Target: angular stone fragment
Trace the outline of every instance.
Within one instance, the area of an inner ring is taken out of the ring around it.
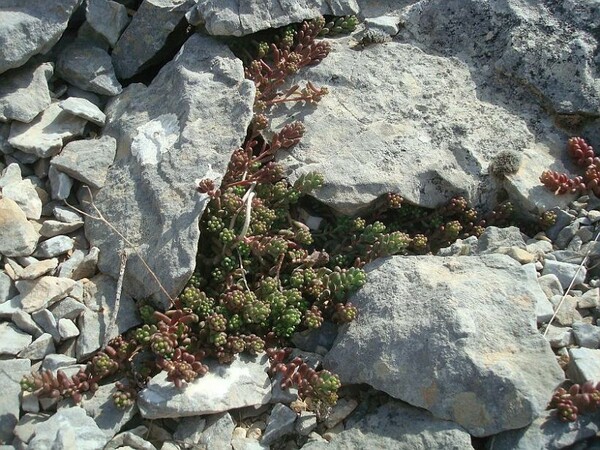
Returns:
[[[57,321],[59,321],[64,318],[71,319],[75,319],[85,310],[86,306],[80,302],[71,297],[67,297],[52,306],[51,305],[50,309]]]
[[[62,147],[64,139],[82,135],[86,124],[86,120],[68,113],[61,108],[58,103],[53,103],[28,124],[17,122],[12,123],[8,142],[14,147],[28,153],[34,154],[41,158],[46,158],[57,154]]]
[[[93,397],[85,398],[82,402],[82,406],[88,415],[93,418],[100,429],[106,434],[109,439],[119,432],[122,426],[126,424],[133,416],[137,414],[138,409],[135,403],[128,407],[123,409],[118,408],[114,402],[113,395],[116,391],[115,382],[99,386]]]
[[[0,22],[0,73],[4,72],[9,69],[21,66],[33,55],[46,52],[57,42],[66,28],[71,15],[79,4],[81,0],[37,0],[24,2],[20,0],[4,0],[0,6],[0,14],[3,18]]]
[[[596,435],[600,430],[600,426],[593,416],[584,414],[579,416],[577,422],[563,422],[557,419],[554,411],[546,411],[530,425],[522,429],[503,432],[493,437],[493,450],[530,450],[534,449],[547,450],[555,450],[568,448],[577,442],[582,441]]]
[[[74,324],[72,320],[63,318],[58,321],[58,332],[60,336],[61,340],[66,340],[74,337],[79,336],[80,332],[76,325]]]
[[[69,207],[60,205],[54,206],[52,211],[54,216],[59,220],[63,222],[70,223],[78,222],[83,221],[83,217],[78,213]]]
[[[571,348],[569,351],[570,360],[567,369],[567,373],[570,379],[576,383],[584,384],[587,381],[592,381],[597,382],[600,378],[600,349],[576,348]]]
[[[52,314],[48,309],[43,309],[32,313],[32,317],[35,322],[47,333],[51,335],[56,343],[59,343],[61,339],[58,329],[58,324],[55,318]]]
[[[73,239],[67,236],[60,235],[48,239],[40,243],[33,254],[33,256],[45,258],[51,258],[56,256],[61,255],[73,249]]]
[[[16,355],[32,342],[32,336],[20,330],[14,324],[5,322],[0,324],[0,355]]]
[[[2,174],[0,177],[0,189],[9,184],[18,182],[22,180],[21,170],[19,164],[13,163],[8,165],[5,169],[2,170]]]
[[[564,376],[548,344],[537,330],[534,311],[535,297],[544,295],[538,285],[514,260],[504,255],[485,255],[480,257],[394,257],[368,265],[368,282],[351,300],[361,312],[358,318],[342,331],[324,361],[325,367],[338,374],[345,383],[366,383],[410,404],[427,409],[437,417],[454,421],[476,436],[483,436],[528,425],[544,410],[553,391]]]
[[[280,438],[290,433],[294,430],[294,423],[298,415],[291,409],[285,405],[278,403],[274,407],[268,419],[267,426],[261,439],[261,444],[269,445]]]
[[[39,197],[36,189],[29,178],[15,183],[8,184],[2,188],[2,193],[3,197],[11,199],[17,203],[28,219],[40,220],[42,209],[42,203]]]
[[[50,165],[48,176],[50,182],[52,199],[59,200],[64,200],[68,198],[70,194],[73,183],[73,179],[63,172],[59,171],[54,165]]]
[[[74,97],[69,97],[58,104],[64,110],[74,115],[85,119],[99,126],[103,126],[105,122],[106,118],[105,114],[95,105],[87,99]]]
[[[114,46],[123,31],[127,25],[129,20],[125,6],[119,3],[109,0],[88,0],[86,4],[86,19],[93,29],[105,38],[109,42],[111,46]]]
[[[209,416],[205,428],[200,437],[198,443],[202,447],[218,450],[231,450],[231,441],[235,424],[234,420],[228,412],[224,412]]]
[[[79,39],[63,49],[64,50],[58,55],[56,70],[59,75],[67,81],[81,89],[93,92],[98,94],[111,96],[119,94],[122,90],[122,88],[116,77],[110,56],[104,49],[97,46],[93,43],[82,39]]]
[[[31,335],[36,339],[44,333],[44,332],[39,326],[32,318],[31,315],[25,312],[21,308],[19,310],[13,313],[11,317],[12,322],[16,325],[22,330]]]
[[[391,400],[356,423],[353,427],[334,436],[331,442],[312,442],[303,446],[303,450],[375,449],[427,450],[432,449],[446,449],[465,450],[472,449],[471,438],[467,432],[455,423],[435,418],[430,413],[394,400]]]
[[[81,450],[96,450],[104,447],[110,438],[100,429],[92,418],[88,416],[83,408],[76,406],[60,409],[46,421],[36,427],[35,435],[30,442],[28,448],[32,450],[44,450],[52,448],[69,448]]]
[[[215,364],[209,364],[209,371],[205,376],[198,378],[181,389],[176,388],[172,382],[166,381],[166,373],[162,372],[154,377],[140,394],[138,398],[138,405],[143,417],[148,419],[172,417],[183,417],[215,413],[251,405],[258,405],[267,403],[270,398],[270,382],[266,372],[269,366],[267,356],[263,355],[255,358],[243,355],[236,358],[231,365]]]
[[[116,74],[122,79],[127,79],[138,73],[151,64],[153,58],[165,45],[169,36],[183,20],[185,14],[194,4],[195,0],[146,0],[139,7],[131,22],[125,30],[116,44],[112,54],[112,58]]]
[[[16,120],[20,122],[29,123],[42,111],[50,105],[51,101],[48,85],[48,81],[53,73],[53,65],[50,63],[44,63],[37,65],[27,65],[21,68],[10,71],[2,76],[3,83],[0,86],[0,121],[5,121]]]
[[[31,343],[25,348],[21,351],[20,351],[18,356],[21,358],[34,360],[35,361],[43,359],[47,355],[51,353],[55,353],[54,339],[50,333],[44,333]]]
[[[32,280],[36,279],[53,271],[58,265],[58,259],[54,258],[44,260],[35,262],[31,264],[22,270],[20,274],[20,278],[24,280]]]
[[[31,365],[30,361],[25,359],[13,359],[9,360],[0,360],[0,386],[2,386],[2,400],[0,403],[0,440],[7,442],[13,441],[13,430],[19,419],[19,407],[20,403],[19,399],[19,395],[21,391],[20,382],[23,376],[30,373]]]
[[[93,188],[98,189],[104,186],[109,167],[114,162],[116,151],[116,140],[109,136],[103,136],[99,139],[74,141],[66,145],[60,154],[52,159],[51,164],[63,172]]]
[[[6,198],[0,198],[0,254],[7,256],[30,256],[37,244],[39,237],[32,224],[28,222],[25,214],[13,200]]]
[[[45,276],[35,280],[22,280],[16,282],[16,286],[20,293],[22,307],[25,312],[33,312],[49,306],[67,296],[75,286],[75,281],[65,278],[61,278],[49,276]]]
[[[136,246],[140,248],[140,253],[171,296],[178,295],[194,270],[198,243],[198,220],[206,205],[206,199],[194,192],[193,183],[196,178],[211,177],[218,185],[228,163],[231,150],[239,146],[252,116],[253,84],[244,78],[242,65],[225,46],[199,34],[194,34],[186,42],[176,57],[164,67],[148,87],[134,83],[106,109],[108,120],[103,133],[117,138],[117,153],[123,155],[110,167],[105,186],[96,194],[95,202],[102,214]],[[97,221],[86,221],[86,234],[92,244],[100,249],[99,269],[118,278],[120,263],[119,249],[127,248],[109,228]],[[124,290],[137,297],[152,297],[164,305],[168,301],[152,276],[135,255],[128,259],[124,280]],[[137,147],[135,155],[131,153],[131,144],[145,135],[147,147]],[[197,142],[203,142],[207,151],[198,153]],[[155,131],[147,137],[145,131],[150,128]]]
[[[78,222],[67,223],[53,220],[45,220],[42,225],[40,230],[40,234],[44,237],[54,237],[60,235],[68,234],[84,226],[84,221]]]
[[[77,356],[79,360],[85,358],[102,346],[108,333],[110,339],[119,335],[131,328],[141,323],[138,310],[133,299],[125,293],[121,293],[119,310],[115,318],[116,283],[112,278],[106,275],[99,275],[84,282],[84,302],[87,308],[79,318],[78,327],[81,333],[77,341]]]
[[[248,2],[237,0],[210,0],[199,2],[186,16],[191,24],[196,25],[203,23],[210,35],[241,36],[270,28],[274,28],[323,15],[330,15],[339,16],[357,14],[360,10],[359,3],[367,3],[354,0],[346,1],[332,1],[302,0],[289,3],[285,2],[256,1]]]
[[[573,287],[584,282],[587,272],[586,267],[579,267],[578,265],[569,263],[551,260],[547,259],[545,262],[542,275],[554,274],[558,278],[561,285],[565,290],[574,279]]]

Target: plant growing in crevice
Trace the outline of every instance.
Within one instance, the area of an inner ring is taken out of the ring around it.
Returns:
[[[600,158],[596,156],[593,147],[580,137],[574,137],[568,140],[567,149],[569,155],[576,165],[585,168],[584,175],[572,177],[567,174],[549,170],[543,172],[540,177],[541,183],[556,194],[577,193],[582,194],[591,192],[600,197]]]
[[[591,381],[588,381],[581,385],[577,384],[573,384],[568,390],[562,387],[556,390],[549,404],[548,409],[556,409],[557,417],[564,422],[574,422],[582,415],[597,412],[600,407],[600,382],[596,383]]]

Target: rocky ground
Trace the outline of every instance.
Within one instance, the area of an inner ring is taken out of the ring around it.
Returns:
[[[538,180],[543,170],[578,171],[566,156],[565,141],[577,134],[600,146],[600,90],[598,40],[600,4],[592,1],[458,0],[243,2],[236,0],[9,0],[0,4],[0,287],[0,384],[4,387],[0,415],[0,448],[63,449],[295,449],[456,448],[523,449],[600,448],[600,419],[597,412],[572,423],[560,422],[545,409],[555,388],[566,378],[575,382],[600,381],[600,201],[593,194],[554,196]],[[362,22],[353,34],[329,39],[333,50],[321,63],[297,74],[330,91],[317,106],[281,106],[273,109],[273,128],[301,119],[307,130],[301,143],[281,158],[292,181],[310,170],[324,174],[325,185],[313,195],[332,211],[347,214],[363,213],[382,193],[397,192],[413,204],[434,208],[458,194],[488,210],[500,198],[509,198],[523,216],[533,217],[550,208],[558,214],[555,226],[531,237],[514,228],[489,227],[482,236],[460,240],[434,255],[390,257],[367,265],[368,283],[351,299],[360,311],[356,322],[293,336],[297,354],[338,374],[344,384],[338,403],[324,421],[267,376],[268,357],[240,357],[229,366],[211,364],[209,373],[179,390],[158,374],[141,393],[136,405],[120,411],[112,404],[113,382],[76,405],[21,394],[21,376],[44,368],[73,374],[110,339],[141,323],[135,301],[145,297],[166,305],[166,299],[140,258],[130,257],[122,277],[122,259],[136,248],[171,296],[177,296],[194,271],[199,239],[198,222],[208,202],[195,189],[196,180],[209,177],[220,183],[233,150],[241,145],[252,117],[255,88],[221,36],[241,36],[323,15],[356,14]],[[517,172],[495,176],[489,168],[502,150],[521,155]],[[366,46],[364,30],[380,30],[381,42]],[[91,195],[98,210],[86,207]]]

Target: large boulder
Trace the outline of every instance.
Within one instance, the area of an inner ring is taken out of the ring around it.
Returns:
[[[553,391],[564,378],[549,345],[536,329],[534,307],[536,298],[544,296],[536,280],[507,255],[493,255],[454,257],[393,257],[367,265],[368,283],[351,299],[360,312],[358,319],[343,329],[324,361],[324,366],[339,374],[344,383],[366,383],[410,404],[427,409],[436,417],[456,422],[474,436],[487,436],[506,430],[520,428],[530,424],[545,409]]]
[[[280,160],[292,173],[291,180],[308,171],[317,171],[323,174],[326,186],[316,192],[315,197],[343,213],[352,214],[367,206],[379,196],[391,191],[396,192],[412,203],[427,207],[436,207],[458,194],[477,204],[491,204],[500,186],[488,173],[489,164],[499,151],[509,149],[519,152],[534,141],[525,121],[505,108],[479,99],[477,86],[466,64],[457,59],[433,56],[414,46],[395,42],[373,45],[363,49],[350,46],[356,41],[347,37],[331,41],[333,50],[320,64],[301,73],[291,84],[308,78],[318,86],[328,87],[329,93],[314,108],[298,105],[292,107],[282,106],[274,110],[273,126],[277,127],[300,116],[307,130],[301,142]],[[552,161],[549,155],[540,154],[538,159]]]
[[[166,305],[166,296],[148,270],[135,253],[139,252],[171,297],[177,295],[190,277],[195,267],[199,236],[198,221],[207,203],[207,198],[195,191],[195,179],[209,177],[219,186],[232,152],[241,144],[252,116],[254,85],[245,79],[241,62],[235,59],[227,47],[210,38],[195,34],[188,40],[173,61],[167,64],[148,87],[141,84],[132,84],[108,106],[105,133],[117,139],[117,157],[107,176],[105,186],[95,195],[95,203],[106,219],[135,246],[134,250],[101,221],[86,220],[86,234],[92,244],[100,249],[99,269],[117,279],[119,274],[121,249],[130,249],[124,280],[124,289],[136,298],[152,297]]]
[[[0,5],[0,15],[2,19],[0,23],[0,74],[9,69],[21,66],[33,55],[49,51],[62,35],[74,10],[80,5],[81,0],[4,0]]]

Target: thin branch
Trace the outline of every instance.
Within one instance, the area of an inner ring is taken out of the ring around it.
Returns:
[[[124,249],[121,253],[121,262],[118,281],[117,282],[115,301],[114,307],[107,327],[106,328],[102,349],[106,347],[110,341],[112,332],[116,324],[118,314],[120,306],[120,301],[125,270],[128,258],[128,251]]]

